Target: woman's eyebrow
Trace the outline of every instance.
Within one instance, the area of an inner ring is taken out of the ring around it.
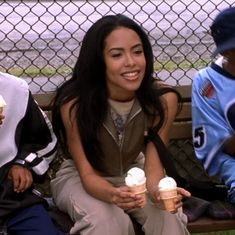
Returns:
[[[118,50],[124,50],[124,48],[122,47],[113,47],[111,48],[107,51]],[[143,47],[142,44],[143,43],[139,43],[134,45],[130,48],[133,49],[139,47]]]

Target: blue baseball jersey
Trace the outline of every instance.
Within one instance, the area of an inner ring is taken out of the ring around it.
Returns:
[[[230,186],[235,186],[235,156],[230,156],[222,151],[223,144],[225,140],[234,134],[235,128],[235,77],[228,73],[220,66],[216,63],[212,63],[211,65],[201,70],[195,75],[192,86],[192,102],[193,140],[195,152],[197,157],[203,164],[205,168],[210,175],[214,175],[218,174],[222,176],[223,181]]]

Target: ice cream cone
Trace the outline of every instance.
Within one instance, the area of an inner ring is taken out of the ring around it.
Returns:
[[[0,94],[0,114],[2,114],[4,110],[4,108],[6,105],[6,103],[2,96]]]
[[[141,195],[143,203],[142,202],[141,207],[144,207],[147,201],[146,188],[146,179],[144,171],[142,169],[135,167],[129,170],[125,179],[126,184],[129,188],[131,192],[137,195]]]
[[[174,200],[177,196],[177,191],[176,189],[172,189],[170,190],[163,190],[159,191],[161,200],[163,201],[165,209],[170,212],[174,212],[176,210],[175,205],[175,200]]]
[[[147,201],[147,197],[146,193],[147,189],[146,191],[146,185],[145,183],[141,185],[131,186],[131,187],[129,186],[130,191],[135,194],[137,195],[141,195],[143,200],[143,202],[141,206],[142,207],[144,207]]]
[[[159,181],[159,185],[158,183],[160,197],[164,204],[166,210],[170,212],[172,212],[176,211],[175,204],[175,200],[174,200],[177,196],[177,185],[175,180],[171,177],[164,177]]]
[[[132,187],[129,186],[130,189],[132,193],[137,194],[141,194],[146,192],[146,184],[145,183],[141,185],[131,186]]]

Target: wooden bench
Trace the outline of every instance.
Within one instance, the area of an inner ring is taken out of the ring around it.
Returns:
[[[175,121],[172,129],[170,135],[171,142],[169,148],[173,151],[175,156],[179,157],[180,153],[184,152],[184,157],[188,160],[192,161],[196,160],[195,157],[192,144],[192,127],[191,104],[191,86],[178,86],[176,88],[182,96],[182,109]],[[188,228],[191,233],[216,232],[215,231],[231,230],[235,229],[235,219],[227,220],[215,220],[206,216],[202,216],[197,220],[193,222],[188,222]],[[54,93],[49,93],[45,94],[35,94],[34,97],[37,101],[41,108],[50,116],[51,106],[51,101],[54,97]],[[144,234],[138,225],[134,226],[138,228],[136,234],[139,235]],[[180,141],[180,144],[175,144]]]

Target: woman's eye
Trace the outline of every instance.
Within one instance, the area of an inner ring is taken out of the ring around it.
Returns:
[[[121,53],[117,52],[119,53],[112,53],[111,56],[113,57],[117,57],[121,56]]]
[[[111,55],[113,58],[116,58],[121,56],[121,53],[115,53]]]
[[[134,53],[137,54],[142,54],[143,52],[143,50],[135,50]]]

